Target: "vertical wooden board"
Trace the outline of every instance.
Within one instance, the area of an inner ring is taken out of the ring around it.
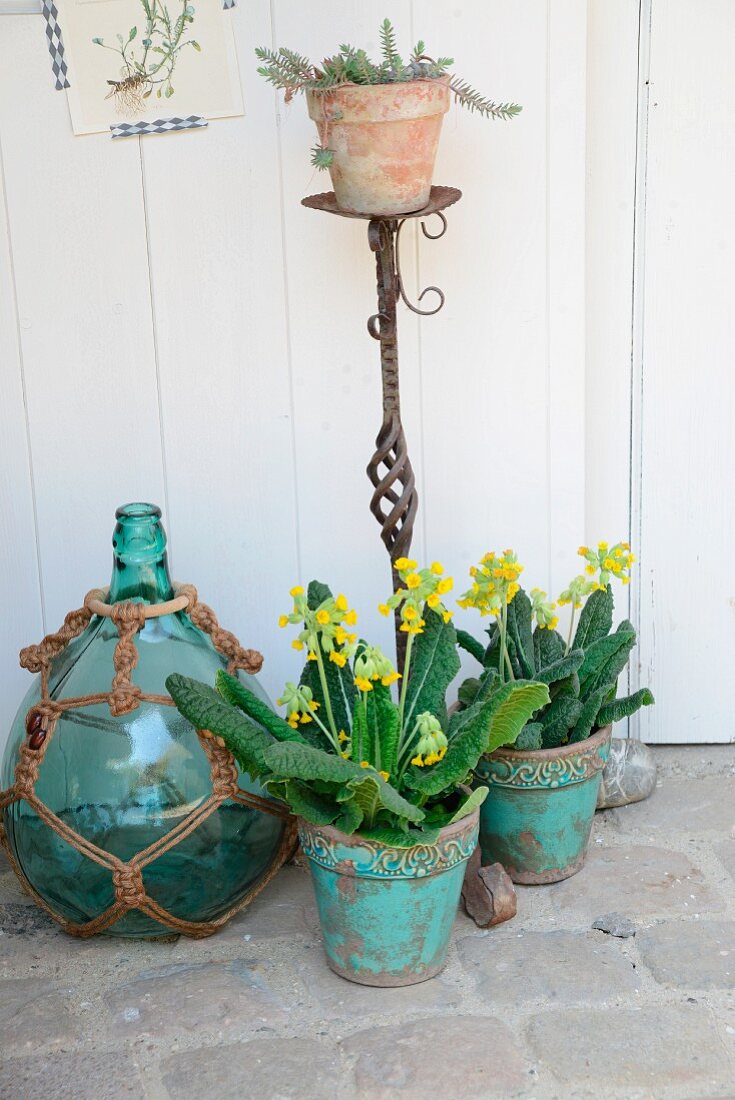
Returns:
[[[392,625],[378,614],[376,606],[391,591],[388,558],[380,539],[379,526],[368,510],[372,489],[365,473],[382,419],[378,344],[367,335],[366,319],[376,311],[375,259],[367,244],[367,223],[305,209],[299,204],[302,196],[332,189],[327,173],[315,173],[308,161],[317,135],[300,96],[291,105],[278,101],[282,155],[285,240],[293,369],[295,432],[303,578],[317,576],[347,594],[360,613],[360,628],[377,644],[392,648]],[[275,0],[275,44],[289,46],[317,60],[347,40],[377,57],[380,49],[378,31],[386,10],[377,0],[326,0],[307,8],[298,0]],[[419,370],[415,319],[399,306],[402,405],[411,458],[421,487]],[[410,50],[409,0],[400,0],[389,11],[402,43]],[[405,276],[411,285],[414,279],[413,251],[408,233],[404,255]],[[413,547],[416,556],[424,556],[418,528]]]
[[[3,610],[0,616],[0,756],[4,748],[11,723],[21,699],[30,684],[28,673],[20,669],[16,656],[22,646],[40,640],[43,633],[43,622],[33,504],[33,489],[27,435],[15,294],[4,190],[0,210],[0,601]]]
[[[626,537],[630,530],[630,463],[631,371],[638,92],[639,28],[640,0],[622,0],[612,6],[607,0],[590,0],[588,27],[587,107],[586,338],[586,540],[592,543]],[[638,165],[641,187],[645,178],[645,163]]]
[[[268,4],[241,5],[232,12],[245,102],[245,117],[213,121],[206,131],[150,140],[142,145],[154,309],[160,369],[169,508],[169,529],[176,575],[197,584],[201,597],[215,607],[223,624],[266,654],[263,682],[272,695],[279,693],[285,678],[297,674],[296,659],[277,623],[278,614],[289,605],[288,590],[298,581],[298,474],[294,460],[288,320],[286,310],[278,144],[273,90],[255,73],[254,46],[271,41]]]
[[[106,136],[73,137],[64,94],[53,89],[44,22],[37,14],[4,19],[0,41],[0,121],[34,469],[40,555],[48,623],[55,627],[69,608],[78,606],[87,588],[108,579],[110,564],[109,542],[116,504],[138,498],[162,500],[163,491],[159,424],[139,157],[136,141],[114,143]]]
[[[645,261],[645,324],[643,340],[641,527],[642,531],[641,682],[652,686],[658,704],[641,712],[642,739],[657,742],[727,742],[735,739],[735,721],[727,687],[735,641],[735,590],[732,578],[732,547],[735,542],[735,516],[731,504],[735,483],[735,438],[731,429],[735,416],[735,316],[732,309],[731,257],[735,246],[735,212],[732,201],[735,147],[729,138],[735,81],[731,47],[735,33],[735,8],[725,0],[653,0]]]
[[[565,114],[548,127],[551,30],[558,34],[558,23],[548,24],[547,4],[539,2],[517,7],[478,1],[449,11],[438,1],[415,6],[416,31],[438,50],[456,57],[455,71],[490,97],[522,103],[524,112],[511,122],[490,122],[454,106],[445,123],[436,178],[461,187],[465,197],[449,214],[449,230],[441,243],[421,242],[421,281],[439,281],[448,295],[444,312],[423,323],[424,433],[428,492],[425,513],[430,554],[444,558],[464,588],[467,566],[486,550],[513,546],[526,566],[524,582],[550,588],[550,457],[556,445],[576,454],[583,431],[581,422],[572,423],[568,440],[551,439],[550,386],[567,395],[574,410],[580,409],[580,336],[584,318],[578,266],[583,230],[583,207],[571,213],[561,190],[566,185],[579,196],[584,119],[584,96],[575,100],[584,68],[584,41],[576,30],[571,36],[572,48],[553,54],[557,73],[565,60],[574,68],[569,90],[559,92],[554,101]],[[555,522],[554,543],[575,546],[582,504],[581,470]],[[566,218],[571,250],[568,268],[550,269],[550,248],[567,249],[559,224]],[[562,313],[569,328],[574,361],[566,360],[565,335],[559,326]],[[459,620],[470,630],[479,628],[471,613],[462,613]],[[550,206],[549,172],[554,171],[555,205]],[[567,168],[562,157],[571,144],[574,158]],[[556,345],[549,343],[552,304]],[[565,18],[585,17],[575,4]],[[558,285],[568,274],[574,282],[570,290]],[[560,149],[550,145],[554,134],[559,135]]]

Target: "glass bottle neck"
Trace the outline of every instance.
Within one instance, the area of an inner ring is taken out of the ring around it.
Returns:
[[[117,521],[113,535],[113,565],[109,599],[110,603],[138,599],[148,603],[165,602],[173,597],[173,587],[168,569],[165,532],[161,522],[161,511],[154,504],[127,504],[116,511]]]

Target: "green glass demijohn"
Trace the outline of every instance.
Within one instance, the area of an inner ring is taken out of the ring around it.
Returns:
[[[98,848],[126,862],[171,831],[212,794],[211,762],[195,729],[171,706],[143,701],[131,712],[114,717],[107,702],[61,712],[34,782],[36,795],[60,820]],[[147,896],[178,919],[195,922],[215,922],[237,905],[281,858],[285,820],[229,798],[185,837],[141,870]],[[93,920],[112,905],[116,897],[110,870],[92,860],[53,831],[22,798],[7,806],[2,816],[7,842],[20,872],[55,915],[78,926]],[[157,506],[132,503],[117,510],[113,541],[114,553],[109,605],[125,601],[160,604],[175,596],[167,565],[166,538]],[[133,639],[139,655],[132,680],[144,693],[165,695],[165,678],[174,671],[211,683],[227,662],[184,610],[149,619]],[[49,682],[50,698],[60,701],[110,690],[118,632],[111,618],[95,615],[80,635],[52,661]],[[22,746],[29,741],[25,718],[40,696],[40,676],[36,678],[15,719],[3,762],[1,788],[12,787]],[[123,937],[159,937],[172,931],[151,916],[133,907],[105,931]],[[240,774],[239,788],[263,798],[264,790]],[[267,699],[254,676],[240,672],[251,690]]]

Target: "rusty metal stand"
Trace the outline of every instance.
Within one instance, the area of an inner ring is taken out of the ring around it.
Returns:
[[[461,190],[448,187],[432,187],[429,204],[420,211],[398,216],[349,214],[338,207],[333,192],[308,197],[302,200],[303,206],[350,218],[361,218],[368,221],[368,243],[376,257],[378,309],[367,321],[368,333],[380,343],[382,383],[383,421],[376,440],[376,450],[367,467],[367,472],[374,489],[369,508],[381,526],[381,536],[392,562],[409,553],[418,506],[418,496],[401,417],[398,360],[397,307],[399,299],[413,312],[422,316],[430,316],[439,312],[445,301],[443,292],[436,286],[426,287],[418,297],[419,304],[429,291],[438,295],[438,302],[433,309],[423,309],[409,301],[402,279],[400,261],[400,234],[406,220],[419,218],[424,237],[433,240],[442,237],[448,225],[443,210],[461,199]],[[396,621],[396,640],[399,668],[403,665],[406,638]],[[442,221],[439,233],[427,231],[425,219],[434,214]],[[394,588],[399,582],[393,566]]]

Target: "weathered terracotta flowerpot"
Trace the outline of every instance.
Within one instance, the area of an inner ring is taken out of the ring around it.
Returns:
[[[358,214],[398,215],[419,210],[428,204],[443,117],[449,108],[450,94],[447,79],[426,80],[372,86],[346,85],[325,92],[307,91],[308,114],[316,124],[322,144],[335,152],[330,174],[338,205],[347,212]]]
[[[445,965],[450,936],[459,901],[466,863],[477,845],[480,813],[476,812],[442,830],[434,844],[400,848],[387,846],[325,826],[315,826],[300,820],[299,831],[302,848],[309,860],[328,963],[337,974],[359,984],[388,987],[416,984],[435,976]]]
[[[550,883],[572,876],[583,866],[591,832],[600,781],[610,747],[611,726],[607,726],[584,741],[555,748],[523,752],[502,748],[480,760],[476,772],[489,788],[489,793],[481,808],[480,840],[484,864],[500,862],[515,882],[526,884]]]

